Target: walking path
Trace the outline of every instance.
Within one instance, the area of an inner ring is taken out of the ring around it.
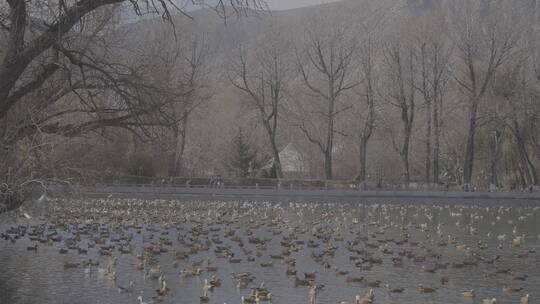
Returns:
[[[437,191],[406,191],[402,190],[396,191],[376,191],[370,190],[366,191],[353,189],[348,190],[340,189],[276,189],[248,187],[221,188],[209,187],[180,187],[141,185],[135,186],[97,186],[89,188],[81,188],[75,189],[75,193],[90,197],[152,198],[175,199],[237,199],[278,201],[282,200],[289,201],[345,201],[372,200],[417,201],[479,201],[519,201],[540,202],[540,193],[514,192],[477,192]]]

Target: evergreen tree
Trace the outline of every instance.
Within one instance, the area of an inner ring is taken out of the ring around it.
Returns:
[[[257,166],[256,155],[256,150],[251,147],[251,145],[245,136],[241,129],[239,129],[238,133],[232,142],[231,157],[226,166],[229,170],[234,176],[244,178],[249,177],[254,170]]]

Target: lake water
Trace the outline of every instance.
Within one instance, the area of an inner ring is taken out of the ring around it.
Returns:
[[[290,203],[148,200],[119,200],[62,199],[45,202],[38,206],[26,206],[27,218],[20,212],[0,215],[0,303],[138,303],[137,297],[142,296],[147,303],[200,303],[204,282],[212,276],[220,279],[221,285],[208,293],[209,303],[241,303],[241,297],[249,297],[251,289],[263,283],[272,295],[271,304],[309,303],[308,286],[295,286],[295,275],[287,275],[287,268],[297,270],[296,276],[303,279],[305,272],[316,272],[314,283],[325,286],[317,292],[316,303],[336,303],[353,300],[356,295],[364,295],[369,289],[368,282],[381,281],[380,287],[374,287],[375,303],[478,303],[485,298],[496,298],[498,303],[519,303],[524,294],[530,294],[532,304],[540,297],[540,205],[528,202],[466,204],[408,203],[368,204],[360,203]],[[160,281],[145,272],[157,269],[158,264],[170,291],[164,296],[157,296]],[[251,272],[253,279],[246,288],[238,288],[232,273]],[[182,269],[192,270],[202,268],[200,275],[189,277],[180,276]],[[384,284],[403,289],[403,293],[389,293]],[[476,298],[465,298],[461,292],[475,289]],[[431,293],[419,292],[418,285],[437,289]],[[118,286],[128,286],[131,280],[134,286],[127,292],[119,292]],[[90,259],[100,262],[95,266],[82,265]],[[360,282],[347,282],[347,276],[364,279]],[[215,272],[208,272],[207,263],[218,268]],[[513,293],[503,292],[504,287],[515,289]],[[338,276],[337,269],[349,274]],[[142,265],[144,269],[133,269],[136,264]],[[37,251],[26,248],[37,245]]]

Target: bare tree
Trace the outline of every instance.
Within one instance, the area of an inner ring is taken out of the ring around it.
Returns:
[[[523,56],[518,56],[508,64],[508,68],[500,72],[497,78],[497,85],[494,91],[496,97],[501,97],[504,101],[503,106],[493,107],[488,111],[490,118],[495,121],[493,124],[504,127],[512,133],[514,139],[517,156],[517,169],[520,175],[523,187],[533,185],[537,185],[540,183],[538,170],[532,158],[531,153],[537,143],[534,136],[535,132],[534,128],[538,115],[537,108],[538,88],[535,83],[535,77],[534,66],[530,52],[523,52]],[[496,159],[493,159],[491,165],[491,178],[490,182],[495,185],[497,180],[496,167]],[[493,138],[490,148],[491,154],[498,154],[498,146],[492,142],[497,138]]]
[[[50,53],[39,59],[45,66],[49,60],[55,67],[54,75],[51,75],[37,87],[28,92],[10,110],[10,114],[2,119],[7,126],[2,138],[2,145],[14,147],[18,141],[36,134],[50,134],[68,137],[75,137],[90,132],[96,132],[107,127],[121,127],[133,131],[151,123],[153,119],[149,114],[164,105],[152,95],[161,89],[150,84],[144,78],[143,73],[145,62],[134,64],[122,54],[114,54],[112,50],[123,50],[122,41],[117,35],[113,35],[109,26],[110,12],[106,12],[102,15],[95,15],[93,21],[87,23],[85,29],[82,33],[68,37],[63,41],[54,46]]]
[[[357,116],[361,125],[358,135],[359,155],[359,168],[356,180],[362,183],[366,181],[367,175],[368,163],[367,165],[368,144],[373,134],[376,124],[377,93],[378,77],[380,73],[377,68],[381,46],[381,37],[388,22],[389,12],[392,12],[391,5],[381,2],[374,7],[366,10],[367,12],[361,19],[359,26],[359,32],[357,35],[361,37],[360,44],[358,48],[358,56],[361,85],[355,91],[365,100],[365,108],[362,109],[363,113]]]
[[[447,38],[440,33],[446,31],[446,25],[445,18],[437,11],[435,11],[419,20],[419,29],[416,35],[419,70],[420,78],[417,86],[423,98],[426,108],[425,112],[426,118],[426,132],[425,141],[426,145],[425,176],[425,181],[430,184],[432,175],[434,184],[439,183],[440,167],[439,163],[440,157],[441,115],[443,97],[445,96],[447,85],[449,78],[448,72],[450,56],[452,52],[447,42]]]
[[[367,175],[367,159],[368,143],[373,133],[375,126],[375,107],[376,99],[374,63],[375,51],[376,51],[373,33],[369,33],[367,38],[360,49],[361,72],[363,80],[362,89],[367,108],[366,115],[363,122],[363,126],[358,135],[359,141],[359,171],[356,179],[360,182],[365,182]]]
[[[401,41],[402,37],[395,37],[388,42],[385,48],[385,64],[388,70],[388,75],[389,95],[386,99],[389,103],[399,109],[402,127],[399,137],[401,142],[396,141],[396,136],[392,135],[392,143],[394,148],[400,156],[403,167],[403,175],[405,184],[408,185],[410,180],[410,165],[409,161],[410,143],[412,134],[415,115],[417,84],[416,86],[415,65],[416,55],[413,49],[410,45],[406,45]]]
[[[325,36],[311,28],[305,32],[305,43],[303,51],[306,55],[306,61],[299,59],[299,69],[303,82],[314,97],[322,99],[326,105],[319,113],[326,127],[326,132],[322,138],[314,135],[307,127],[304,120],[298,126],[310,142],[317,145],[324,157],[324,169],[326,179],[333,179],[332,156],[334,149],[334,135],[340,133],[335,127],[336,116],[350,107],[338,107],[339,98],[345,92],[355,87],[358,83],[353,80],[353,63],[354,54],[357,48],[357,44],[355,39],[347,36],[348,31],[344,25],[332,25]]]
[[[162,0],[153,1],[141,0],[94,0],[30,1],[6,0],[0,2],[0,36],[3,40],[0,44],[0,123],[6,127],[2,134],[2,152],[8,158],[13,156],[16,143],[37,134],[49,134],[67,137],[75,137],[92,132],[102,132],[105,128],[120,127],[134,132],[139,131],[146,133],[156,124],[155,114],[164,108],[168,99],[162,96],[169,93],[161,85],[149,82],[144,74],[146,62],[130,61],[117,45],[116,40],[121,40],[121,29],[115,27],[117,13],[124,3],[130,4],[137,15],[146,13],[159,14],[175,28],[171,12],[176,12],[187,15],[174,1]],[[247,13],[250,8],[261,8],[265,7],[264,1],[227,1],[232,10],[219,0],[215,8],[226,16],[225,11],[237,14]],[[3,174],[9,168],[4,165],[0,168]],[[196,1],[200,5],[208,5],[207,1]],[[174,31],[169,39],[174,39]]]
[[[160,40],[170,44],[154,51],[150,55],[161,60],[161,64],[154,66],[154,73],[162,75],[164,83],[166,83],[169,91],[174,93],[165,97],[172,100],[168,103],[166,110],[161,113],[164,124],[171,133],[166,142],[170,143],[168,151],[169,157],[168,176],[180,176],[182,172],[184,155],[186,146],[190,116],[201,104],[209,99],[213,94],[211,89],[207,87],[206,83],[208,72],[208,61],[211,51],[207,38],[203,35],[193,34],[184,34],[185,36],[178,39],[172,44],[166,40]],[[156,45],[160,45],[156,40]]]
[[[72,60],[77,59],[64,51],[62,44],[78,24],[84,24],[89,14],[96,11],[100,8],[129,1],[133,6],[136,13],[141,14],[140,4],[144,5],[149,11],[162,13],[163,17],[172,22],[171,14],[169,9],[173,7],[180,12],[184,12],[171,1],[161,0],[155,1],[139,0],[94,0],[60,1],[55,4],[48,1],[44,1],[30,5],[26,1],[6,0],[8,5],[8,14],[2,14],[0,31],[7,32],[8,40],[4,54],[0,64],[0,119],[4,118],[13,106],[17,104],[22,98],[38,89],[62,67],[57,63],[58,55],[63,55]],[[231,1],[230,3],[235,10],[243,10],[251,6],[258,8],[264,6],[263,1],[250,1],[250,5],[243,1]],[[42,7],[46,7],[48,13],[43,16],[41,20],[36,20],[36,15]],[[220,0],[216,6],[225,8],[224,3]],[[205,5],[206,1],[198,1],[198,4]],[[27,35],[29,31],[33,32],[33,36]],[[49,53],[54,53],[51,57]]]
[[[517,25],[517,18],[513,18],[511,3],[508,7],[501,3],[494,3],[489,8],[487,14],[482,13],[481,5],[475,1],[462,1],[452,13],[453,37],[457,52],[458,63],[453,70],[453,78],[462,90],[467,101],[468,109],[468,126],[464,162],[464,186],[467,190],[470,186],[474,166],[475,148],[475,135],[477,130],[479,105],[486,94],[497,71],[514,50],[518,36]]]
[[[273,164],[277,178],[283,178],[282,167],[276,138],[278,129],[278,124],[280,116],[279,112],[284,98],[284,92],[287,83],[290,79],[291,72],[290,63],[283,51],[284,47],[282,40],[277,38],[277,32],[264,37],[268,42],[264,42],[253,55],[247,54],[245,49],[240,48],[238,52],[237,61],[231,64],[229,71],[229,80],[234,86],[248,95],[249,99],[256,108],[260,116],[260,120],[267,134],[273,157]]]

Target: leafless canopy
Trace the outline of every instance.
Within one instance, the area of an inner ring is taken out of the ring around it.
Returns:
[[[123,16],[129,11],[131,15],[160,14],[172,29],[169,40],[176,40],[176,29],[175,14],[182,14],[189,17],[188,5],[211,7],[224,17],[246,14],[266,9],[266,2],[257,0],[220,0],[211,4],[207,1],[185,1],[181,4],[172,0],[60,0],[56,1],[40,0],[36,1],[2,0],[0,4],[0,121],[1,127],[0,138],[2,174],[12,169],[6,166],[14,156],[13,152],[18,142],[25,140],[36,143],[33,139],[36,135],[46,134],[74,137],[82,136],[91,132],[101,132],[107,128],[122,128],[138,134],[151,132],[153,127],[166,121],[157,116],[165,117],[167,107],[179,100],[177,91],[170,90],[165,84],[149,79],[147,72],[154,63],[150,60],[132,59],[128,42],[123,40]]]

